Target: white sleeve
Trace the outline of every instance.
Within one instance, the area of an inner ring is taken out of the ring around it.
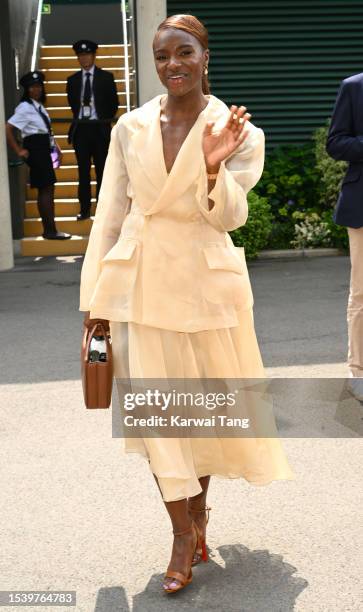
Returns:
[[[90,311],[89,305],[100,273],[102,259],[117,241],[121,231],[122,224],[128,212],[130,201],[127,195],[127,185],[129,180],[123,154],[121,142],[120,120],[112,129],[109,150],[106,162],[94,220],[81,272],[80,301],[80,311]]]
[[[21,130],[28,124],[29,120],[29,116],[27,110],[28,102],[21,102],[15,109],[14,114],[8,119],[8,123]]]
[[[231,156],[222,162],[218,174],[214,188],[208,193],[208,182],[205,164],[202,164],[201,174],[197,192],[199,210],[207,221],[214,227],[220,231],[231,231],[245,224],[248,216],[247,194],[256,184],[262,175],[264,163],[264,146],[265,140],[263,131],[252,124],[248,127],[250,131],[246,139]],[[208,198],[214,202],[214,206],[209,211]]]

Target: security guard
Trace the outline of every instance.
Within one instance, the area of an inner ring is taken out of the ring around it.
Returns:
[[[79,179],[78,196],[80,203],[80,212],[76,220],[82,220],[90,217],[91,203],[91,182],[90,173],[92,158],[95,166],[97,185],[97,199],[99,192],[110,140],[111,122],[118,108],[118,99],[115,81],[112,73],[101,69],[95,65],[96,52],[98,45],[90,40],[80,40],[72,45],[82,69],[69,77],[67,81],[67,92],[68,100],[73,112],[73,119],[68,136],[69,142],[73,143],[78,163]]]
[[[53,164],[57,167],[60,163],[62,155],[59,147],[54,139],[49,116],[44,106],[46,97],[44,85],[44,75],[38,71],[26,73],[19,81],[24,89],[22,98],[14,113],[9,119],[6,125],[7,142],[19,157],[25,161],[30,168],[30,186],[38,189],[38,205],[39,213],[42,219],[44,233],[43,238],[55,240],[62,240],[71,238],[70,234],[57,231],[54,216],[54,186],[56,179]],[[18,144],[13,131],[14,127],[21,131],[22,141],[22,147]]]

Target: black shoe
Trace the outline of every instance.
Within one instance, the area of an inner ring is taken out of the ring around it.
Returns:
[[[71,234],[66,233],[57,231],[56,232],[48,233],[44,233],[43,236],[44,239],[53,240],[64,240],[69,239],[71,238]]]
[[[77,215],[77,221],[80,221],[90,219],[90,214],[83,214],[81,213]]]

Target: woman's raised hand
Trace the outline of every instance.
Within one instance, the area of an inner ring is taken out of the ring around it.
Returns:
[[[218,132],[212,133],[214,122],[207,122],[203,135],[202,141],[202,145],[206,166],[208,172],[218,171],[220,163],[230,155],[244,141],[248,134],[248,130],[245,127],[246,122],[251,118],[250,114],[246,112],[246,107],[242,106],[238,107],[233,104],[230,109],[230,115],[225,126]]]

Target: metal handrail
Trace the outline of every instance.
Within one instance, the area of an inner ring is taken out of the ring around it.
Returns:
[[[123,36],[124,58],[125,75],[126,97],[126,102],[127,112],[129,112],[131,108],[130,97],[130,75],[129,68],[128,45],[127,20],[126,9],[126,0],[121,0],[122,25],[123,31]]]
[[[31,71],[34,71],[36,67],[39,41],[39,39],[41,20],[42,8],[43,0],[38,0],[38,6],[36,22],[36,27],[34,37],[33,50],[31,62]]]

